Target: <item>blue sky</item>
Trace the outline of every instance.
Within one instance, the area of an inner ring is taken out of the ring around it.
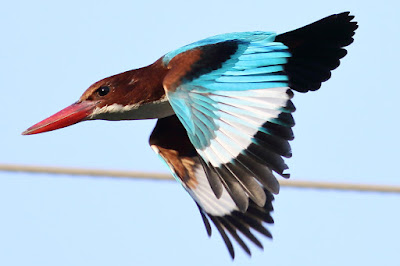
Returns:
[[[296,114],[295,139],[292,143],[293,157],[288,162],[293,179],[400,185],[400,176],[396,170],[399,149],[398,100],[400,94],[397,81],[400,43],[398,5],[396,1],[274,1],[202,1],[197,3],[185,1],[151,1],[126,1],[9,1],[2,4],[0,20],[0,78],[2,90],[0,109],[1,115],[0,162],[45,165],[168,172],[166,168],[149,147],[147,140],[156,121],[135,121],[121,122],[91,121],[49,133],[32,136],[20,136],[23,130],[75,101],[90,84],[104,77],[151,63],[167,52],[194,41],[220,33],[257,30],[283,32],[300,27],[331,14],[349,10],[355,15],[360,26],[347,56],[328,82],[317,92],[295,95]],[[232,262],[220,237],[216,232],[208,239],[196,206],[180,185],[171,181],[121,180],[117,179],[0,173],[0,265],[250,265],[398,265],[398,247],[400,216],[398,210],[400,195],[389,194],[327,191],[283,188],[274,203],[275,226],[270,227],[275,240],[262,239],[265,247],[263,252],[253,246],[253,258],[248,258],[236,245],[237,259]]]

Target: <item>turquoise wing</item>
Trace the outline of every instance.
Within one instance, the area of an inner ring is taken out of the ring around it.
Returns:
[[[275,38],[276,34],[272,32],[255,31],[253,32],[241,32],[222,34],[214,36],[192,43],[170,52],[165,55],[163,59],[164,64],[168,64],[172,58],[173,58],[177,55],[185,52],[205,45],[214,44],[227,41],[236,40],[256,41],[263,40],[272,40]]]
[[[164,80],[164,87],[169,101],[177,116],[187,131],[189,138],[202,160],[202,164],[206,171],[209,182],[216,196],[220,197],[225,187],[241,211],[246,211],[251,198],[259,207],[264,205],[266,198],[262,185],[274,194],[279,192],[279,184],[272,172],[275,172],[287,178],[289,176],[283,172],[287,167],[282,158],[292,156],[288,141],[294,137],[291,128],[294,124],[291,113],[295,109],[290,100],[292,96],[283,66],[291,55],[286,46],[281,43],[274,42],[275,34],[256,32],[250,33],[222,35],[207,39],[167,54],[163,61],[170,70]]]

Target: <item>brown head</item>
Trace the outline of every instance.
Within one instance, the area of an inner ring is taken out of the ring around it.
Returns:
[[[153,64],[143,68],[132,70],[108,77],[92,84],[82,95],[78,101],[53,115],[29,128],[21,134],[28,135],[50,131],[61,128],[86,120],[93,120],[97,119],[110,120],[126,120],[156,118],[164,117],[173,114],[172,110],[165,95],[162,82],[168,70],[162,64],[160,59]]]

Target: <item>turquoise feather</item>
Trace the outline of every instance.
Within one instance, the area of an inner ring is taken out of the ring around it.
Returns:
[[[275,65],[273,66],[267,66],[249,69],[241,70],[232,70],[224,72],[224,76],[229,76],[248,75],[252,75],[267,74],[279,72],[283,71],[283,66],[279,65]]]
[[[275,38],[276,34],[273,32],[268,32],[256,31],[254,32],[246,32],[234,33],[222,34],[207,38],[193,43],[182,47],[166,54],[163,58],[163,62],[166,66],[172,58],[179,54],[198,47],[206,45],[211,44],[232,40],[240,40],[246,42],[265,40],[272,43]]]
[[[242,83],[230,83],[214,82],[197,80],[191,83],[195,86],[202,87],[202,92],[211,92],[220,90],[223,91],[232,91],[253,90],[270,88],[283,87],[287,87],[287,82],[272,82]]]
[[[248,132],[256,132],[262,130],[262,126],[266,121],[267,117],[277,117],[269,121],[273,123],[281,123],[277,116],[283,110],[282,99],[275,100],[272,96],[264,97],[264,102],[260,101],[260,96],[256,91],[261,90],[288,87],[288,78],[283,71],[283,66],[290,56],[286,46],[280,43],[274,42],[275,34],[267,32],[246,32],[218,35],[180,48],[165,55],[163,61],[166,65],[176,55],[201,46],[231,40],[238,40],[238,50],[217,69],[189,81],[183,80],[181,85],[174,91],[166,91],[172,107],[187,131],[190,139],[198,152],[211,145],[225,158],[226,154],[223,148],[218,144],[210,142],[217,135],[221,137],[219,130],[222,118],[237,126],[249,128]],[[247,138],[251,144],[251,135],[240,137]],[[237,133],[232,126],[230,134]],[[213,154],[213,160],[219,160]]]

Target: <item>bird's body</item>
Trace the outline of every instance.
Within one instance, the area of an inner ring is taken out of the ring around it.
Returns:
[[[198,206],[209,236],[211,232],[209,220],[213,222],[223,238],[233,258],[235,253],[228,234],[234,238],[245,251],[250,254],[250,250],[238,232],[260,247],[261,243],[253,234],[252,229],[266,236],[272,237],[263,223],[273,223],[271,216],[273,195],[279,193],[279,184],[273,173],[289,178],[285,171],[288,167],[282,157],[291,157],[291,150],[288,141],[293,139],[292,127],[294,123],[292,113],[295,109],[291,101],[294,91],[305,92],[319,89],[322,82],[327,80],[346,52],[343,48],[351,43],[357,26],[348,13],[341,13],[321,20],[297,30],[278,35],[271,32],[251,32],[222,34],[193,43],[166,54],[154,63],[146,67],[129,71],[100,80],[89,87],[77,102],[28,129],[22,134],[35,134],[60,128],[85,120],[101,119],[108,120],[128,120],[157,118],[158,122],[150,137],[151,148],[166,162],[175,177],[193,198]]]

